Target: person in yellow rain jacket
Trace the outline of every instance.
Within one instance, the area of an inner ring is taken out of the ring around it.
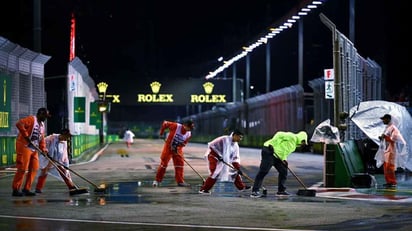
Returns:
[[[297,133],[278,131],[272,138],[264,142],[261,152],[261,158],[260,167],[258,172],[255,178],[254,184],[252,188],[252,193],[250,196],[254,198],[262,197],[263,196],[259,191],[262,185],[264,178],[270,170],[273,165],[278,172],[278,186],[277,195],[290,195],[286,190],[286,186],[285,185],[287,177],[288,171],[288,164],[287,160],[288,156],[296,150],[296,148],[304,148],[307,144],[307,133],[303,131]]]

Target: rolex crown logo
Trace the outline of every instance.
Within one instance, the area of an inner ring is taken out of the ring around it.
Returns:
[[[210,82],[207,82],[203,84],[203,87],[206,94],[211,94],[213,90],[214,84]]]
[[[104,82],[101,82],[97,84],[99,94],[100,93],[105,93],[107,89],[108,85],[108,84]]]
[[[162,84],[156,81],[154,82],[153,82],[150,84],[152,92],[156,94],[159,92],[161,85]]]

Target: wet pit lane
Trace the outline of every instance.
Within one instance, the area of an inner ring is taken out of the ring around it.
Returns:
[[[66,206],[96,206],[94,205],[105,206],[111,204],[141,204],[156,203],[157,197],[156,195],[165,193],[170,194],[197,194],[201,185],[197,184],[186,187],[168,186],[169,184],[166,180],[165,185],[155,188],[151,185],[152,181],[138,181],[136,182],[118,182],[105,184],[99,186],[98,190],[89,189],[89,193],[72,196],[61,196],[64,195],[60,193],[58,194],[54,193],[45,197],[41,196],[31,197],[13,198],[12,203],[17,206],[27,206],[51,204],[58,204]],[[250,190],[240,191],[235,188],[232,182],[216,182],[212,190],[211,195],[198,195],[201,197],[228,197],[249,198],[251,192]],[[323,199],[313,196],[299,196],[293,193],[288,196],[275,196],[275,189],[270,189],[269,187],[267,197],[271,200],[278,200],[296,202],[318,202]]]
[[[101,218],[97,215],[88,215],[94,218],[74,216],[50,216],[43,208],[58,208],[59,211],[74,210],[78,213],[94,213],[99,214],[100,209],[110,208],[115,213],[131,213],[125,206],[131,206],[138,211],[142,205],[155,206],[166,204],[175,199],[186,201],[192,205],[201,200],[211,203],[218,198],[226,198],[224,203],[237,203],[242,205],[251,201],[265,201],[269,204],[279,202],[287,202],[290,208],[302,204],[307,206],[312,205],[332,206],[338,208],[348,203],[353,203],[352,199],[369,199],[380,200],[407,197],[412,197],[410,190],[401,188],[398,192],[393,192],[372,188],[349,190],[347,196],[342,189],[338,190],[342,198],[323,196],[324,192],[318,192],[315,197],[307,196],[299,196],[290,191],[291,196],[275,197],[276,187],[268,187],[268,194],[266,198],[250,198],[250,190],[242,192],[237,190],[231,182],[216,182],[210,195],[197,194],[201,184],[193,184],[189,187],[176,187],[173,182],[166,181],[159,187],[155,188],[151,186],[152,181],[138,181],[136,182],[115,182],[104,184],[104,190],[95,190],[91,187],[88,194],[73,196],[61,192],[61,190],[33,197],[12,198],[13,205],[16,209],[20,207],[42,211],[25,216],[0,216],[0,230],[16,230],[20,231],[31,230],[59,230],[63,231],[70,230],[164,230],[172,231],[177,230],[249,230],[239,221],[239,227],[223,226],[217,229],[215,225],[210,226],[199,224],[179,224],[179,219],[174,222],[142,222],[119,219]],[[392,228],[399,230],[409,230],[412,220],[411,213],[395,214],[388,213],[387,215],[366,219],[355,219],[329,225],[309,226],[301,230],[394,230]],[[192,213],[197,213],[201,207],[194,205]],[[261,230],[288,230],[286,229],[266,228]],[[352,200],[341,200],[345,197]],[[170,217],[170,214],[160,215]]]
[[[75,207],[82,209],[83,208],[113,207],[113,205],[142,204],[151,204],[164,203],[164,200],[159,200],[161,195],[173,195],[179,197],[184,197],[189,195],[205,200],[215,197],[238,198],[248,198],[248,200],[253,200],[250,196],[250,190],[242,192],[237,190],[234,186],[232,182],[216,182],[213,188],[211,195],[205,195],[197,194],[201,184],[195,184],[188,187],[178,187],[173,185],[173,182],[165,182],[164,186],[153,188],[150,181],[139,181],[137,182],[117,182],[100,185],[98,190],[90,188],[89,193],[73,196],[60,193],[50,193],[46,196],[40,194],[34,197],[11,198],[15,207],[20,207],[35,208],[39,209],[43,207],[57,207],[64,211],[64,208]],[[217,229],[213,227],[205,225],[183,225],[172,223],[165,224],[161,223],[118,221],[104,220],[106,221],[67,218],[63,216],[52,218],[43,211],[33,216],[0,216],[1,230],[16,230],[20,231],[31,230],[58,230],[62,231],[71,230],[137,230],[166,230],[170,231],[201,230],[206,230]],[[321,198],[292,195],[285,197],[274,197],[274,189],[269,188],[267,198],[260,199],[272,201],[272,200],[296,202],[318,202],[323,200]],[[225,230],[248,230],[247,228],[235,227],[225,227],[219,227]],[[328,200],[327,203],[341,203],[337,200]],[[269,228],[265,230],[277,230],[279,229]]]
[[[135,182],[114,182],[99,186],[99,190],[90,189],[89,193],[73,196],[63,198],[55,196],[51,196],[42,198],[37,197],[29,198],[31,197],[13,198],[13,204],[17,206],[39,205],[43,205],[47,203],[52,204],[62,204],[66,206],[95,206],[93,205],[105,206],[109,204],[132,204],[155,203],[157,198],[154,194],[164,193],[181,194],[197,194],[201,184],[192,185],[189,187],[168,186],[174,183],[165,181],[165,186],[161,186],[157,188],[153,188],[150,181],[139,181]],[[407,188],[387,189],[373,188],[361,188],[348,190],[346,195],[342,190],[336,191],[340,198],[355,199],[382,200],[382,201],[389,200],[395,201],[410,200],[412,196],[412,189]],[[320,191],[314,196],[297,195],[293,192],[288,196],[275,196],[275,189],[268,188],[270,200],[278,200],[296,202],[316,202],[325,201],[321,198],[335,198],[334,190],[324,191]],[[212,195],[199,195],[199,196],[222,197],[242,197],[246,198],[250,196],[250,190],[242,192],[236,189],[232,182],[216,182],[212,190]],[[326,202],[334,202],[330,200]]]
[[[157,188],[153,188],[150,181],[139,181],[137,182],[115,182],[104,185],[104,191],[99,190],[95,191],[91,188],[90,193],[62,198],[61,193],[59,197],[53,195],[51,198],[24,197],[13,200],[14,205],[18,207],[41,207],[48,204],[50,206],[57,205],[62,208],[67,207],[76,207],[80,208],[93,207],[114,207],[109,205],[121,204],[125,205],[130,204],[149,204],[164,203],[159,196],[161,195],[182,197],[190,195],[201,199],[217,197],[236,198],[243,198],[246,200],[263,200],[269,202],[307,203],[314,204],[335,204],[336,208],[348,202],[347,201],[335,198],[329,198],[321,196],[299,196],[290,192],[293,195],[280,197],[275,195],[275,188],[268,188],[268,193],[267,198],[250,198],[250,190],[243,192],[237,190],[234,186],[232,182],[216,182],[211,195],[198,195],[200,184],[195,184],[190,187],[174,187],[172,182],[165,182],[165,185]],[[99,220],[56,218],[33,217],[29,216],[26,217],[0,216],[1,230],[16,230],[20,231],[31,230],[101,230],[166,230],[170,231],[179,230],[183,231],[191,230],[250,230],[244,227],[221,227],[217,229],[213,226],[197,225],[185,225],[173,223],[165,224],[161,223]],[[357,220],[356,219],[329,225],[309,226],[301,230],[394,230],[391,228],[396,228],[396,230],[402,230],[412,224],[411,214],[397,215],[391,215],[389,214],[383,217]],[[351,189],[347,197],[362,197],[358,195],[378,198],[384,196],[388,196],[387,193],[394,195],[394,192],[389,192],[372,188],[367,189],[359,189],[352,191]],[[262,230],[289,230],[285,229],[267,228]],[[408,194],[411,190],[403,190]]]
[[[288,192],[292,194],[287,197],[275,197],[277,187],[275,178],[270,174],[264,183],[268,191],[267,198],[250,198],[251,191],[240,192],[229,182],[216,182],[211,195],[198,194],[202,181],[189,167],[185,174],[185,179],[192,187],[177,187],[174,179],[172,167],[168,172],[161,187],[153,188],[152,182],[162,142],[144,140],[135,145],[129,152],[129,158],[123,158],[114,153],[124,143],[112,144],[98,160],[97,162],[72,167],[99,184],[105,182],[103,192],[96,192],[94,186],[74,176],[74,180],[89,190],[89,194],[70,196],[65,185],[51,177],[48,181],[44,193],[31,197],[12,197],[10,189],[12,176],[0,178],[1,187],[0,194],[0,230],[58,230],[62,231],[91,230],[201,230],[301,230],[412,230],[412,193],[408,192],[412,183],[410,174],[398,175],[398,192],[389,192],[373,188],[342,190],[322,190],[322,185],[316,185],[322,178],[322,156],[303,153],[294,154],[291,163],[297,164],[293,168],[306,184],[316,188],[316,197],[295,195],[301,186],[292,176],[287,180]],[[192,144],[187,150],[188,160],[203,176],[207,176],[207,170],[203,161],[204,144]],[[245,149],[243,154],[246,172],[251,173],[257,172],[259,150]],[[384,182],[383,175],[376,175],[378,183]]]
[[[191,185],[190,187],[184,187],[168,186],[174,183],[165,181],[165,185],[154,189],[151,185],[152,181],[139,181],[137,182],[121,182],[111,183],[104,186],[104,192],[95,192],[90,194],[90,197],[86,198],[82,197],[71,199],[67,205],[88,205],[93,204],[105,205],[109,203],[129,203],[133,204],[142,203],[153,203],[156,198],[152,195],[155,193],[197,194],[201,186],[200,184]],[[395,189],[389,189],[374,187],[369,188],[364,188],[350,189],[347,194],[340,192],[339,196],[343,198],[360,199],[364,199],[380,201],[410,201],[412,197],[412,189],[400,187]],[[216,182],[212,190],[211,197],[250,197],[250,190],[240,191],[235,188],[232,182]],[[322,201],[322,193],[313,195],[309,194],[305,195],[297,195],[291,191],[289,196],[275,196],[275,188],[268,188],[269,194],[266,196],[276,200],[303,202],[317,202]],[[306,189],[298,189],[303,191]],[[57,200],[53,202],[59,202]],[[54,201],[48,201],[49,203]]]

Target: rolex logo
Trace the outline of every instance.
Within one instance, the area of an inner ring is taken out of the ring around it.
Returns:
[[[214,84],[210,82],[207,82],[203,84],[203,87],[206,94],[211,94],[213,90]]]
[[[154,82],[153,82],[150,84],[152,92],[156,94],[159,92],[161,85],[162,84],[156,81]]]
[[[156,81],[150,83],[151,91],[152,89],[152,94],[137,94],[137,102],[140,103],[170,103],[174,102],[173,98],[173,94],[158,94],[161,86],[162,84]]]
[[[107,89],[108,85],[108,84],[104,82],[101,82],[97,84],[99,94],[100,93],[105,93]]]

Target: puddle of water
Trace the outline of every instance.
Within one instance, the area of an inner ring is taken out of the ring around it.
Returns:
[[[139,182],[120,182],[109,184],[106,187],[106,194],[102,195],[97,195],[97,201],[98,201],[100,205],[104,205],[108,203],[148,203],[150,202],[144,200],[139,192],[138,188],[142,186],[142,182],[138,181]]]

